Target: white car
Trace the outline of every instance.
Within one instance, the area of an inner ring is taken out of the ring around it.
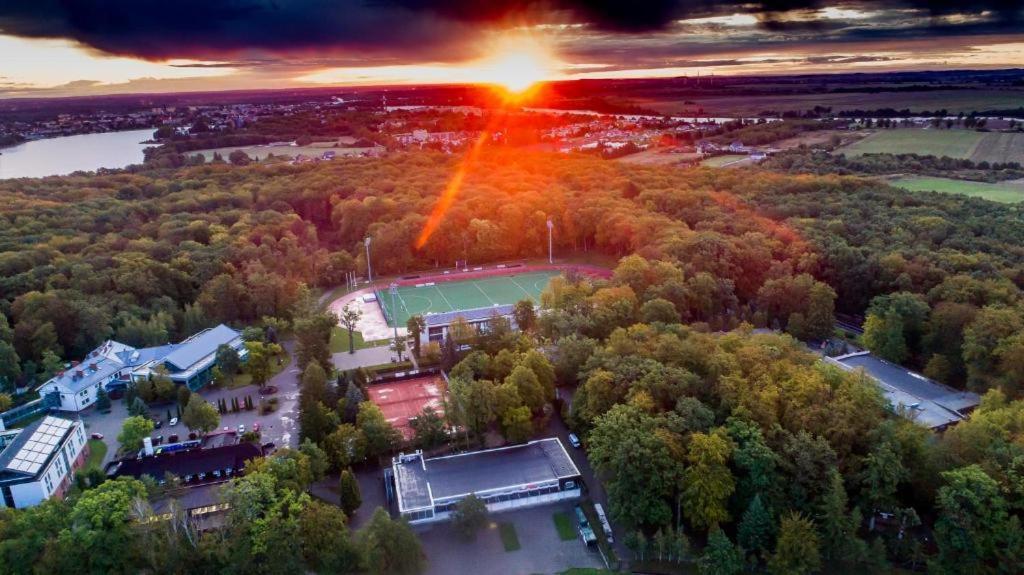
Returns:
[[[243,435],[245,433],[246,429],[245,425],[244,424],[240,424],[237,429],[237,431],[239,435]]]
[[[175,417],[169,420],[168,426],[171,427],[176,426],[178,423],[178,419],[179,418]]]
[[[572,447],[576,448],[580,448],[581,443],[578,437],[575,433],[571,433],[568,435],[568,439]]]

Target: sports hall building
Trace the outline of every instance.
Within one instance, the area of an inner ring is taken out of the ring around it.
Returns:
[[[583,483],[580,472],[558,438],[546,438],[512,446],[440,457],[425,459],[420,451],[395,457],[392,466],[399,514],[413,524],[427,523],[447,520],[455,506],[460,500],[472,494],[484,500],[490,512],[495,512],[538,505],[580,497]]]

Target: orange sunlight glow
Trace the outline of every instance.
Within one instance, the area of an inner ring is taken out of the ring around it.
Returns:
[[[513,94],[521,94],[534,85],[551,77],[552,73],[550,66],[543,58],[541,54],[528,51],[514,51],[497,55],[494,59],[480,63],[479,82],[500,85]]]
[[[459,164],[455,172],[443,191],[441,196],[435,205],[418,237],[415,245],[416,249],[421,249],[426,243],[440,224],[448,210],[454,202],[468,170],[478,157],[485,142],[491,135],[491,129],[482,131],[466,155]]]
[[[463,70],[469,74],[473,83],[493,85],[502,89],[506,105],[528,96],[544,81],[554,79],[561,64],[542,44],[527,37],[506,37],[490,51],[494,55],[466,66]],[[493,118],[491,124],[484,129],[459,163],[430,214],[415,243],[416,249],[422,249],[439,226],[447,212],[455,202],[467,174],[476,162],[485,143],[490,139],[499,120],[500,113]]]

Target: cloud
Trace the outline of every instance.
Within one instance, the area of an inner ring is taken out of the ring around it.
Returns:
[[[587,32],[617,35],[672,31],[680,20],[697,20],[699,25],[714,29],[731,28],[717,19],[735,14],[756,15],[760,33],[780,34],[794,41],[817,34],[843,35],[930,34],[930,29],[962,29],[981,34],[993,29],[1006,31],[1021,22],[1021,8],[1016,0],[979,0],[968,4],[952,0],[836,0],[829,5],[819,0],[647,0],[636,2],[616,0],[446,0],[140,0],[3,0],[0,4],[0,33],[33,38],[66,38],[103,53],[152,59],[249,59],[260,55],[370,59],[374,65],[407,61],[456,61],[475,56],[479,39],[490,32],[511,27],[553,24],[583,24]],[[877,16],[900,9],[909,9],[916,15],[912,26],[895,31]]]

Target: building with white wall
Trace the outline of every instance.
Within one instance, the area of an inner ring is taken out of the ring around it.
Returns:
[[[420,451],[410,454],[401,454],[393,459],[392,469],[400,515],[415,524],[448,520],[455,505],[462,499],[473,493],[485,502],[490,513],[578,498],[581,494],[582,480],[579,470],[558,438],[546,438],[512,446],[440,457],[425,459]]]
[[[63,498],[70,486],[75,472],[84,465],[88,454],[87,444],[83,422],[75,420],[48,416],[29,425],[7,440],[0,453],[0,507],[24,508],[36,505],[52,497]]]
[[[40,387],[40,395],[55,394],[59,396],[59,410],[77,412],[94,405],[101,386],[109,391],[113,387],[148,378],[162,369],[174,383],[188,386],[193,392],[212,380],[212,370],[216,363],[216,353],[219,345],[228,345],[237,351],[243,362],[248,352],[239,332],[223,324],[200,332],[179,343],[139,349],[110,340],[94,350],[81,362],[72,362],[70,368],[59,372]]]

